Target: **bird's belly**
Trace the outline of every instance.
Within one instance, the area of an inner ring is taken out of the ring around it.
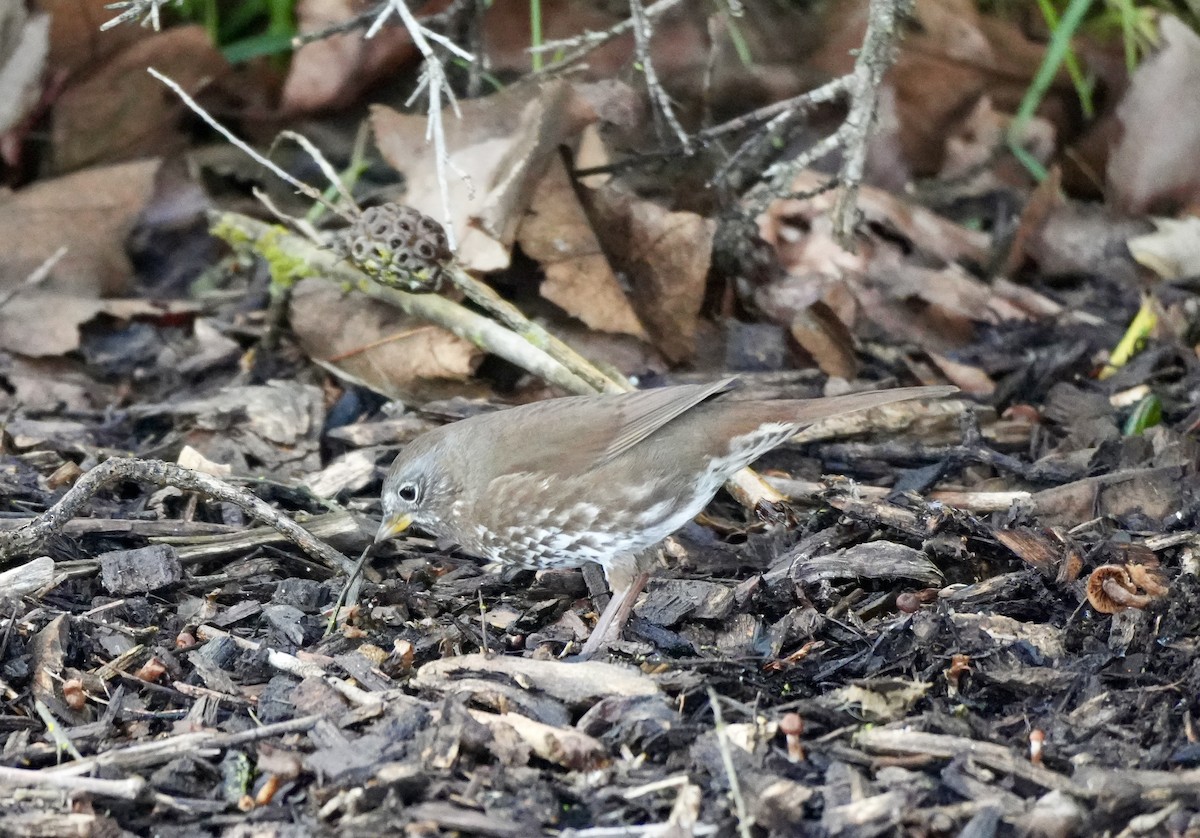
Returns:
[[[497,564],[535,568],[575,567],[591,561],[608,568],[616,559],[645,551],[679,529],[702,510],[721,483],[695,486],[683,497],[648,482],[642,491],[627,491],[617,504],[612,497],[600,498],[606,487],[597,487],[594,481],[561,480],[557,486],[533,485],[516,474],[506,480],[494,482],[483,509],[477,507],[472,518],[476,523],[460,545],[467,551]]]

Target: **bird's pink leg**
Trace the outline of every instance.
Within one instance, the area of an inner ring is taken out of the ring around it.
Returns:
[[[621,633],[630,615],[638,597],[644,589],[649,578],[649,574],[645,572],[636,573],[623,584],[617,580],[617,574],[608,574],[612,593],[609,603],[602,613],[578,657],[588,659],[620,638]]]

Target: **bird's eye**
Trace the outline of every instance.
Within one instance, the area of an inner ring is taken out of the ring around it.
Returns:
[[[418,488],[415,484],[407,483],[400,486],[397,492],[399,499],[406,503],[414,503],[418,500],[419,492]]]

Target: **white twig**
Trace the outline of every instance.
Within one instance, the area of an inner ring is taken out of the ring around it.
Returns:
[[[39,285],[47,279],[51,271],[69,250],[66,246],[61,246],[27,276],[24,281],[0,295],[0,308],[2,308],[15,297],[24,291]]]
[[[448,175],[447,170],[452,169],[466,181],[465,174],[457,170],[447,151],[443,118],[443,96],[447,100],[457,116],[461,117],[457,99],[449,82],[443,65],[430,42],[433,41],[465,61],[474,62],[473,56],[444,37],[422,26],[402,0],[389,0],[387,6],[379,15],[368,30],[365,37],[370,38],[378,32],[384,21],[394,13],[400,18],[417,48],[424,56],[424,66],[416,89],[406,104],[411,105],[420,94],[427,91],[428,98],[426,139],[434,145],[435,167],[443,211],[442,222],[451,250],[455,249],[457,240],[450,203]]]
[[[0,766],[0,781],[10,787],[57,789],[73,794],[87,794],[100,797],[136,800],[144,790],[147,783],[141,778],[136,776],[120,780],[70,776],[41,771]]]
[[[126,9],[122,13],[99,26],[100,31],[105,31],[131,20],[144,15],[142,25],[152,27],[156,32],[161,29],[160,7],[168,2],[173,2],[177,5],[181,4],[182,0],[123,0],[104,5],[106,9],[111,10]]]
[[[283,130],[278,137],[282,139],[289,139],[295,142],[305,150],[337,192],[351,212],[358,213],[358,205],[348,190],[339,174],[320,149],[305,136],[297,132],[289,130]]]
[[[352,220],[346,211],[332,204],[315,188],[297,179],[256,151],[213,117],[173,80],[151,67],[146,71],[176,93],[189,108],[208,124],[220,133],[236,147],[284,181],[312,200],[321,204],[344,219]]]

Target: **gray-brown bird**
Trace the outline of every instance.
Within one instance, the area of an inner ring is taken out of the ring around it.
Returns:
[[[699,514],[729,477],[805,427],[821,419],[904,400],[940,397],[957,391],[947,386],[900,388],[805,400],[736,400],[720,397],[734,386],[734,378],[708,384],[684,385],[620,394],[559,398],[476,416],[429,431],[408,444],[391,465],[382,491],[383,520],[376,537],[377,544],[415,526],[441,540],[458,544],[465,553],[499,564],[533,568],[574,567],[594,561],[604,569],[613,596],[583,650],[585,657],[616,637],[645,581],[638,558]]]

